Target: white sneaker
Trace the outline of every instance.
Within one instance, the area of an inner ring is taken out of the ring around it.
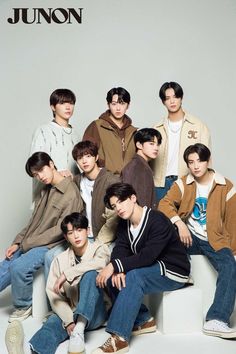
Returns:
[[[8,322],[11,322],[17,320],[22,321],[29,317],[32,313],[32,306],[28,308],[19,308],[13,311],[11,315],[9,317]]]
[[[227,339],[234,338],[236,338],[236,332],[235,330],[230,328],[227,323],[217,320],[209,320],[211,321],[206,321],[203,327],[203,333],[207,334],[205,335],[210,335],[219,337]]]
[[[23,350],[24,340],[24,333],[23,328],[21,322],[17,321],[13,321],[8,325],[5,336],[5,341],[8,352],[8,354],[24,354],[24,348]]]
[[[73,331],[69,339],[68,354],[84,354],[85,352],[84,336],[81,334],[77,332],[73,333]]]

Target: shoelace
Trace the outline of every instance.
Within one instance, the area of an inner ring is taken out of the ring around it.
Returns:
[[[113,337],[109,337],[105,342],[103,345],[104,348],[107,348],[111,345],[114,349],[115,345],[115,339]]]
[[[215,324],[217,328],[218,327],[222,327],[220,328],[225,329],[229,330],[229,328],[227,324],[228,323],[221,322],[219,322]]]

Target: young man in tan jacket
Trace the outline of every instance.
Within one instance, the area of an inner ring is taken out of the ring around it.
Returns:
[[[102,290],[96,286],[96,282],[97,272],[105,267],[109,261],[110,257],[110,253],[109,248],[98,240],[92,243],[88,241],[88,219],[83,215],[79,213],[72,213],[64,218],[61,225],[62,230],[69,245],[68,249],[55,258],[50,269],[47,285],[47,292],[51,306],[54,312],[43,325],[41,329],[32,337],[28,343],[23,341],[24,333],[20,321],[15,321],[10,324],[6,333],[6,343],[9,353],[18,352],[26,354],[31,353],[50,354],[54,354],[59,344],[69,338],[68,354],[85,353],[84,335],[84,331],[97,328],[103,324],[107,317],[107,313],[104,301],[104,294]]]
[[[64,241],[60,226],[62,219],[69,213],[83,210],[83,204],[77,187],[70,177],[63,177],[57,170],[50,156],[44,152],[35,152],[28,160],[26,164],[26,172],[31,176],[42,182],[46,187],[42,192],[41,198],[35,204],[35,208],[28,224],[15,238],[11,245],[6,251],[4,260],[0,264],[0,292],[11,284],[12,290],[13,305],[15,306],[15,311],[10,315],[9,322],[16,319],[23,320],[27,318],[32,312],[32,289],[33,277],[36,271],[44,265],[44,257],[48,250]]]
[[[203,327],[203,332],[208,335],[218,336],[224,338],[236,338],[236,331],[229,327],[230,317],[234,309],[236,290],[236,263],[234,257],[236,253],[236,193],[233,184],[228,180],[213,170],[209,168],[210,150],[203,144],[197,143],[188,147],[184,153],[184,161],[185,161],[190,173],[175,182],[167,194],[161,201],[159,205],[159,210],[169,217],[172,222],[177,227],[180,239],[186,247],[189,254],[204,254],[218,273],[215,295],[213,302],[206,316],[206,321]]]
[[[135,153],[135,145],[133,139],[133,135],[137,129],[132,124],[132,120],[126,115],[126,111],[128,110],[130,102],[130,95],[128,91],[121,87],[117,87],[108,91],[106,99],[107,100],[108,110],[102,114],[99,118],[91,123],[86,129],[82,140],[90,140],[97,144],[99,151],[98,151],[100,160],[106,168],[109,171],[120,174],[123,167],[131,160]]]

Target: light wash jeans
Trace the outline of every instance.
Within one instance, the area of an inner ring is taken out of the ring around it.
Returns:
[[[165,178],[165,186],[163,187],[155,187],[155,190],[157,203],[159,203],[162,198],[166,195],[168,191],[171,187],[174,182],[178,179],[178,176],[168,176],[166,177]]]
[[[213,302],[207,313],[206,317],[206,321],[215,319],[222,321],[229,324],[230,317],[234,309],[235,298],[236,294],[236,264],[235,259],[231,250],[227,248],[224,248],[216,252],[210,245],[208,241],[204,241],[192,234],[192,238],[193,242],[192,246],[187,249],[188,253],[191,255],[201,254],[206,256],[218,273],[218,275],[215,294]],[[204,274],[201,275],[204,277]]]
[[[16,251],[11,259],[4,259],[0,264],[0,291],[1,291],[11,284],[12,288],[12,293],[13,305],[17,308],[26,308],[31,306],[32,302],[33,278],[34,273],[40,268],[44,265],[44,256],[48,249],[47,247],[36,247],[24,253],[20,250]]]
[[[119,291],[111,285],[111,281],[108,283],[112,301],[114,301],[111,313],[107,325],[106,331],[110,333],[116,334],[128,341],[131,335],[132,329],[134,325],[141,325],[147,321],[151,316],[146,306],[142,303],[144,295],[154,293],[176,290],[183,287],[185,284],[171,280],[165,276],[161,275],[159,263],[149,267],[138,268],[130,271],[126,274],[126,287]]]
[[[96,281],[97,271],[90,271],[84,274],[79,284],[79,301],[76,309],[74,312],[74,317],[75,323],[77,315],[80,315],[87,319],[87,323],[86,330],[92,330],[98,328],[106,321],[107,317],[103,296],[103,290],[96,286]],[[55,313],[48,318],[39,331],[37,331],[30,341],[31,346],[33,351],[39,354],[54,354],[59,344],[69,338],[67,331],[63,326],[61,320]]]

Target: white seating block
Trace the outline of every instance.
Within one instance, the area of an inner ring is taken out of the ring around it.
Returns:
[[[149,308],[152,314],[157,320],[157,324],[158,330],[166,334],[189,333],[201,331],[203,322],[202,307],[202,291],[194,286],[190,286],[185,288],[169,292],[165,292],[161,294],[154,294],[149,296]]]
[[[45,279],[44,275],[43,268],[40,268],[36,273],[34,277],[33,284],[32,305],[32,317],[39,319],[43,319],[46,315],[48,312],[48,307],[46,294],[45,289]]]

